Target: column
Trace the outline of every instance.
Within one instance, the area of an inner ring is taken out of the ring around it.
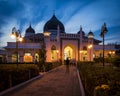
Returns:
[[[19,62],[23,63],[24,61],[24,52],[22,51],[21,50],[19,54],[20,58],[19,60],[21,60]]]

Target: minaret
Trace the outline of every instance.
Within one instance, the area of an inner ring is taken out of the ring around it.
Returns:
[[[83,48],[82,41],[83,37],[83,33],[82,26],[80,26],[80,62],[82,59],[82,55],[81,54],[83,53],[81,53],[83,49],[82,46]]]
[[[57,41],[61,40],[60,39],[60,26],[58,24],[57,29]]]
[[[51,52],[50,41],[50,32],[44,32],[44,42],[46,54],[46,62],[50,62],[51,60],[51,54],[50,56]]]
[[[82,30],[82,26],[80,26],[80,45],[82,48],[82,39],[83,33],[82,35],[83,31]]]
[[[93,41],[94,39],[94,35],[92,31],[90,29],[90,32],[88,34],[88,49],[87,47],[88,51],[87,49],[88,53],[88,59],[89,61],[93,61],[93,53],[94,45]]]

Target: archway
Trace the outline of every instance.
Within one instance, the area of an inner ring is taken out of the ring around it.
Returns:
[[[75,55],[74,54],[76,53],[73,53],[73,48],[69,46],[66,46],[64,49],[64,60],[68,59],[66,58],[73,59]]]
[[[19,54],[16,53],[18,52],[14,52],[12,55],[12,62],[18,62],[19,62]],[[18,56],[18,61],[17,60],[17,54]]]
[[[39,62],[39,54],[37,52],[35,55],[34,61],[35,59],[35,63]]]

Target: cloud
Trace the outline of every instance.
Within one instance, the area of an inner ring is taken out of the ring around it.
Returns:
[[[83,10],[79,9],[79,11],[71,17],[71,19],[65,24],[67,25],[65,25],[68,31],[70,32],[74,32],[75,30],[77,31],[80,25],[84,25],[82,26],[86,29],[83,29],[88,32],[90,29],[94,31],[98,30],[104,22],[107,22],[108,23],[108,27],[115,26],[119,24],[120,23],[116,20],[119,20],[120,22],[120,17],[119,19],[120,15],[119,10],[118,10],[120,5],[116,2],[114,1],[116,0],[112,0],[109,2],[105,2],[102,0],[103,1],[99,1],[93,2],[89,4],[83,8],[81,9]],[[72,27],[76,27],[76,30],[75,28],[71,29],[70,28]],[[115,22],[116,21],[118,22]]]
[[[16,25],[19,25],[17,21],[18,20],[11,18],[13,19],[9,20],[13,22],[5,21],[6,23],[5,27],[2,27],[1,29],[4,35],[1,37],[0,44],[1,42],[0,47],[2,46],[6,46],[7,42],[11,42],[9,41],[13,42],[14,41],[15,43],[15,38],[14,40],[12,39],[11,39],[10,35],[12,31],[12,28],[15,26],[17,27],[16,28],[20,27],[18,26],[16,26]]]
[[[51,18],[53,14],[53,10],[55,10],[55,13],[57,17],[65,26],[66,32],[69,33],[76,33],[79,31],[80,27],[81,24],[83,28],[83,29],[86,33],[87,34],[91,29],[94,33],[95,34],[95,38],[97,38],[101,39],[99,36],[101,26],[105,21],[107,24],[107,26],[110,32],[107,35],[108,39],[111,35],[117,36],[119,33],[120,27],[118,27],[120,24],[120,11],[119,13],[120,5],[120,1],[118,0],[58,0],[33,0],[23,0],[25,1],[19,0],[0,0],[0,18],[1,16],[0,23],[0,37],[2,38],[1,41],[4,42],[11,41],[5,37],[8,37],[9,39],[9,35],[11,30],[14,26],[22,31],[22,35],[26,34],[25,33],[25,30],[28,28],[30,23],[31,23],[33,28],[35,29],[36,33],[42,32],[44,24]],[[115,28],[116,26],[117,28],[117,29]]]
[[[40,21],[40,22],[36,24],[34,28],[37,34],[38,33],[43,33],[43,28],[46,21]]]

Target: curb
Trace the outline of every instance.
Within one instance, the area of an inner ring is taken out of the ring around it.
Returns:
[[[79,82],[80,89],[81,93],[81,96],[85,96],[85,92],[83,87],[82,82],[80,78],[80,75],[78,69],[76,67],[77,71],[77,74]]]

